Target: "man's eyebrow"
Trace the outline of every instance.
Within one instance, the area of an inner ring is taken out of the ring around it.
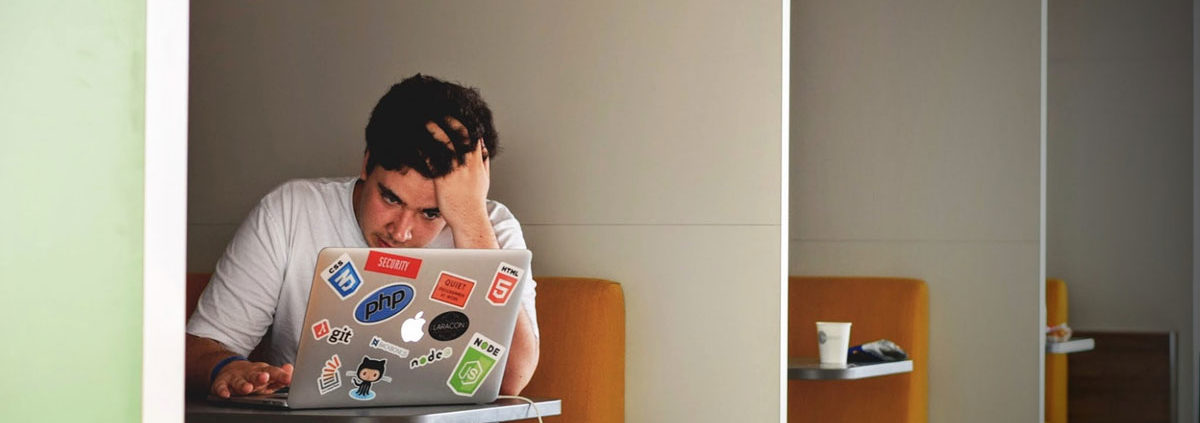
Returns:
[[[392,191],[381,183],[377,183],[378,187],[381,192],[384,196],[392,199],[401,204],[405,204],[403,200],[397,195]]]

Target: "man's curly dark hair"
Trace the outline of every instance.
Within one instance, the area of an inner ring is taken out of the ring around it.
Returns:
[[[476,149],[478,140],[482,140],[490,158],[499,153],[498,136],[493,124],[492,112],[477,90],[424,75],[417,74],[392,86],[373,109],[365,131],[367,159],[367,172],[372,172],[377,165],[389,170],[414,169],[427,179],[441,177],[453,170],[455,165],[462,162],[466,154]],[[451,139],[454,149],[433,137],[426,128],[426,123],[436,122]],[[467,129],[469,136],[464,138],[458,131],[451,130],[446,122],[449,117],[456,119]]]

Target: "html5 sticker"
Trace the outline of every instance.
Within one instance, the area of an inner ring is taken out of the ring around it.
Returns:
[[[322,320],[316,323],[311,327],[314,338],[318,341],[320,341],[331,333],[331,327],[330,323],[327,318]]]
[[[509,264],[502,262],[498,268],[488,291],[487,299],[492,305],[502,306],[506,304],[522,277],[524,270]]]
[[[406,278],[413,279],[417,278],[422,263],[421,259],[379,252],[375,251],[371,251],[368,256],[365,268],[368,271],[383,273]]]
[[[439,276],[435,286],[430,295],[430,299],[444,303],[462,309],[464,308],[476,283],[475,281],[446,271],[442,271]]]

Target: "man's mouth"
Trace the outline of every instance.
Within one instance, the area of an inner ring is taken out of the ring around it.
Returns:
[[[377,235],[376,237],[378,245],[383,248],[396,248],[392,245],[394,244],[389,243],[383,239],[383,238]]]

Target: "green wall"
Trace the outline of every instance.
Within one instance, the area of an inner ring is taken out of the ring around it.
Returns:
[[[0,421],[59,421],[126,422],[140,420],[141,372],[145,5],[144,1],[82,1],[6,0],[0,3],[0,227],[0,355]],[[63,393],[71,393],[71,402],[64,401]]]

